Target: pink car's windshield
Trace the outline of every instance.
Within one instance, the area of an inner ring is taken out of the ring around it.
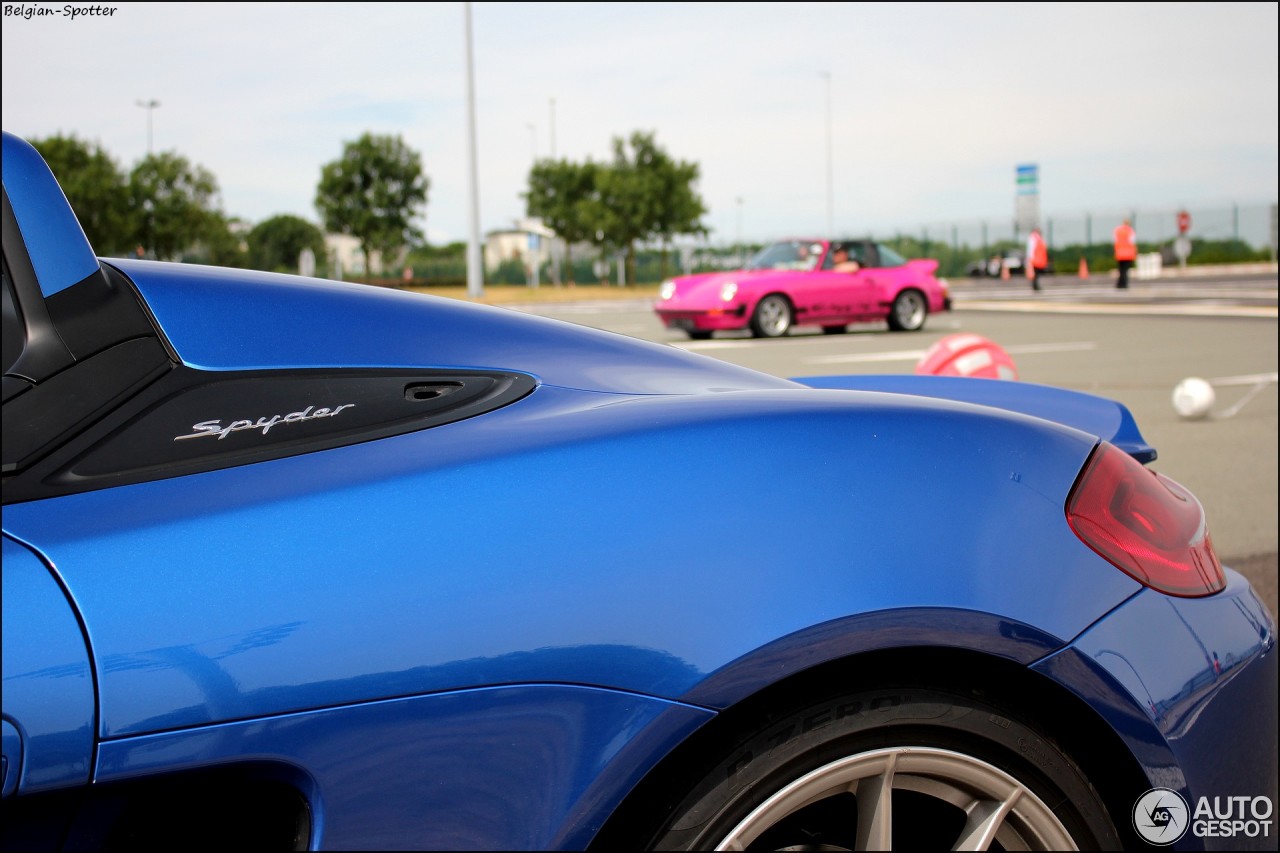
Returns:
[[[816,269],[822,257],[825,247],[823,243],[807,241],[783,241],[769,245],[753,257],[746,265],[746,269],[757,270],[764,269],[810,271]]]

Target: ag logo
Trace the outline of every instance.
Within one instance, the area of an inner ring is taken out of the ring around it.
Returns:
[[[1185,801],[1176,791],[1162,787],[1149,790],[1138,799],[1133,809],[1132,820],[1135,829],[1142,838],[1153,845],[1163,846],[1175,843],[1185,834],[1189,825],[1189,811]]]

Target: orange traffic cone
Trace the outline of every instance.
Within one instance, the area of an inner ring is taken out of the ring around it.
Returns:
[[[1001,265],[1001,271],[1000,276],[1001,280],[1006,281],[1010,280],[1010,273],[1007,265],[1002,262]]]
[[[1089,276],[1089,272],[1086,260],[1082,255],[1079,265],[1078,276],[1081,279],[1087,279]]]

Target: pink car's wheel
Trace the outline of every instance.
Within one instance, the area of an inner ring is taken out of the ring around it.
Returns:
[[[757,337],[779,337],[787,334],[793,322],[793,312],[789,300],[781,294],[770,294],[759,301],[751,317],[750,326],[753,335]]]
[[[908,289],[900,292],[895,299],[887,319],[891,331],[916,331],[923,328],[928,312],[927,300],[919,290]]]

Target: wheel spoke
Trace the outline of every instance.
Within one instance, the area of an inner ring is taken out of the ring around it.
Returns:
[[[953,842],[954,850],[988,850],[994,843],[1007,850],[1044,849],[1075,849],[1075,842],[1054,813],[1034,793],[1004,771],[973,756],[934,748],[898,747],[860,753],[820,766],[773,793],[725,836],[717,850],[744,850],[771,828],[817,804],[853,794],[856,805],[826,811],[824,817],[814,815],[805,837],[789,834],[795,849],[834,849],[822,838],[848,838],[856,818],[852,841],[855,850],[892,850],[895,819],[909,825],[898,827],[912,837],[913,823],[934,813],[920,810],[919,799],[894,807],[894,792],[906,792],[964,812],[966,821]]]
[[[893,809],[892,804],[893,778],[896,767],[897,753],[890,755],[882,772],[858,781],[855,791],[857,802],[858,817],[855,849],[861,851],[892,850]]]
[[[1021,796],[1023,788],[1015,788],[1003,801],[991,800],[979,800],[969,809],[966,824],[952,849],[960,851],[976,851],[988,849],[1012,809]]]

